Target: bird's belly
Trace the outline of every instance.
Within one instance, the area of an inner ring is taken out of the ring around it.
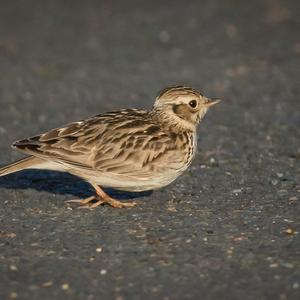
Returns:
[[[93,181],[99,185],[105,187],[109,187],[120,190],[129,191],[144,191],[156,189],[160,188],[169,184],[175,180],[179,176],[183,173],[179,170],[174,170],[164,174],[154,174],[151,176],[131,176],[111,174],[100,174],[93,176],[93,178],[89,177],[89,179]]]

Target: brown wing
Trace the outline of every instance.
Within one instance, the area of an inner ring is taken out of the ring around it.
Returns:
[[[73,168],[84,168],[119,174],[131,173],[136,171],[142,173],[151,171],[154,161],[159,166],[162,156],[173,157],[171,160],[177,165],[176,154],[177,150],[175,141],[176,137],[165,134],[160,127],[152,122],[147,112],[136,110],[123,110],[116,112],[108,113],[104,115],[100,115],[84,121],[71,123],[61,128],[54,129],[46,133],[13,143],[13,146],[20,150],[35,156],[58,162]]]

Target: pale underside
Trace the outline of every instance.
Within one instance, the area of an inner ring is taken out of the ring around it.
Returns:
[[[29,154],[40,158],[46,161],[31,167],[33,168],[65,171],[102,186],[131,191],[141,191],[155,189],[167,185],[177,178],[189,165],[195,153],[196,141],[196,132],[177,134],[163,128],[154,120],[148,112],[137,110],[121,110],[121,111],[109,113],[91,118],[84,121],[71,123],[61,128],[52,130],[44,134],[14,143],[16,148]]]

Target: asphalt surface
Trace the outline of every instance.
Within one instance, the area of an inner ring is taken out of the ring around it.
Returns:
[[[72,209],[65,201],[91,193],[89,186],[75,177],[56,173],[28,171],[0,178],[0,299],[113,299],[117,300],[138,299],[300,299],[300,244],[299,240],[300,164],[300,84],[300,34],[299,1],[266,0],[262,1],[140,1],[26,1],[0,1],[0,166],[23,156],[9,148],[12,142],[76,120],[110,110],[127,107],[150,108],[159,89],[172,84],[191,85],[211,97],[219,97],[225,100],[209,112],[199,129],[199,151],[190,169],[172,185],[149,194],[113,194],[120,198],[135,198],[139,205],[132,209],[114,209],[104,206],[91,211]]]

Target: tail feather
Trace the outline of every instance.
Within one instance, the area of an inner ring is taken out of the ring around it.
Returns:
[[[30,156],[15,162],[2,168],[0,168],[0,176],[4,176],[12,173],[20,171],[24,169],[28,169],[37,167],[39,165],[45,161],[41,159],[33,156]]]

